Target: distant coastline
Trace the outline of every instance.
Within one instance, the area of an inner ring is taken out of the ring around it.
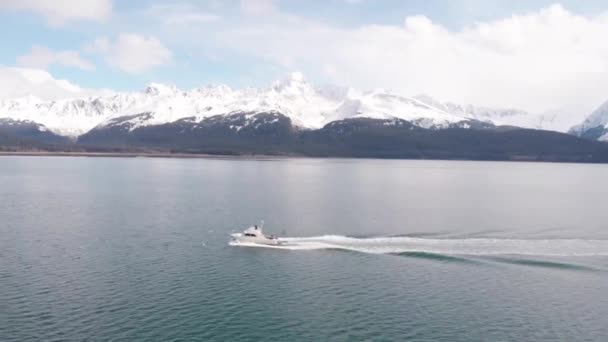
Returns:
[[[60,157],[109,157],[132,158],[171,158],[194,159],[273,159],[296,158],[306,158],[306,156],[298,155],[262,155],[244,154],[240,155],[236,154],[215,154],[193,153],[152,152],[72,152],[66,151],[62,152],[58,151],[0,151],[0,157],[7,156],[37,156]]]
[[[131,152],[97,152],[53,151],[0,151],[0,158],[10,156],[41,157],[86,157],[109,158],[164,158],[187,159],[209,159],[232,160],[274,160],[297,159],[371,159],[383,160],[444,161],[496,162],[543,163],[608,164],[603,162],[576,161],[541,159],[526,155],[512,156],[508,159],[492,159],[438,158],[416,158],[394,157],[354,156],[320,156],[296,154],[220,154],[165,152]]]

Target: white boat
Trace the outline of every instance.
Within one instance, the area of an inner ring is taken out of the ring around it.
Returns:
[[[262,230],[262,226],[255,225],[246,229],[241,233],[235,233],[231,234],[232,240],[241,243],[251,243],[267,245],[272,245],[277,246],[286,244],[286,242],[281,240],[277,237],[273,235],[267,236],[263,234]]]

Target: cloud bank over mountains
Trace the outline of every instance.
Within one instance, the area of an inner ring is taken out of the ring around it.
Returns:
[[[294,3],[268,0],[244,0],[232,5],[223,2],[195,3],[176,3],[154,2],[129,6],[108,0],[93,0],[57,3],[51,7],[47,1],[26,0],[18,2],[0,0],[0,9],[12,13],[33,12],[48,23],[50,36],[57,30],[77,31],[84,20],[95,24],[77,45],[67,47],[63,44],[51,44],[55,39],[33,41],[29,49],[14,57],[15,65],[49,70],[58,67],[88,74],[91,79],[98,77],[105,81],[98,88],[113,88],[113,81],[100,76],[109,69],[117,83],[124,83],[135,76],[149,81],[162,70],[166,79],[184,88],[209,83],[207,78],[221,79],[224,72],[228,83],[234,85],[235,73],[239,74],[240,86],[265,84],[291,70],[301,70],[316,83],[347,85],[362,89],[382,87],[403,95],[426,94],[457,103],[472,103],[485,106],[514,107],[540,113],[553,111],[586,113],[606,100],[608,84],[608,45],[602,43],[608,33],[608,10],[594,14],[578,14],[560,4],[454,27],[432,19],[432,13],[404,13],[402,22],[380,22],[345,24],[325,16],[313,15],[294,8]],[[365,3],[344,1],[342,7],[355,8]],[[3,84],[0,89],[9,89],[11,85]],[[188,78],[188,86],[181,85]]]

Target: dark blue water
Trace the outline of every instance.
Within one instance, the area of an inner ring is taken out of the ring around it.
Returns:
[[[147,159],[35,157],[1,157],[0,162],[0,341],[406,341],[605,341],[608,335],[608,176],[608,166],[598,165],[413,161],[291,159],[282,160]],[[262,219],[267,231],[299,238],[299,249],[229,247],[228,234]]]

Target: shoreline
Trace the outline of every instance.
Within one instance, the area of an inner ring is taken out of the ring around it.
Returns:
[[[182,159],[205,159],[228,160],[270,160],[305,159],[348,159],[371,160],[398,160],[421,161],[453,161],[476,162],[517,163],[528,163],[567,164],[608,165],[608,162],[595,162],[575,161],[553,160],[537,160],[527,157],[489,160],[485,159],[433,158],[393,158],[371,157],[337,156],[311,156],[294,154],[276,155],[252,154],[216,154],[172,152],[85,152],[49,151],[0,151],[0,157],[20,156],[29,157],[64,157],[119,158],[159,158]]]
[[[191,153],[152,152],[62,152],[40,151],[0,151],[0,157],[7,156],[28,156],[51,157],[107,157],[130,158],[169,158],[192,159],[272,159],[295,158],[301,158],[301,156],[258,155],[227,155],[213,154]]]

